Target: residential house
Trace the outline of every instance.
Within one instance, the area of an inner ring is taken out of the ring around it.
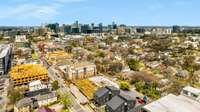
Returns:
[[[99,105],[99,106],[103,105],[110,100],[111,100],[111,98],[117,95],[119,95],[120,91],[119,89],[113,86],[105,86],[107,87],[103,87],[97,90],[94,95],[94,100],[95,104]]]
[[[178,70],[176,74],[177,77],[185,79],[189,78],[189,72],[186,70]]]
[[[181,93],[181,95],[186,96],[199,102],[200,104],[200,89],[194,88],[190,86],[185,86],[187,87],[184,87]]]
[[[20,100],[14,105],[14,112],[30,112],[34,109],[38,107],[38,106],[37,102],[33,99],[29,98],[24,98]]]
[[[136,103],[136,101],[135,97],[131,97],[130,95],[126,95],[125,93],[121,92],[120,94],[114,97],[108,102],[106,104],[106,112],[127,112],[134,108]]]
[[[50,92],[46,94],[40,94],[36,97],[38,104],[40,107],[46,105],[57,101],[57,97],[55,92]]]
[[[29,91],[34,91],[42,89],[47,88],[47,85],[42,84],[40,80],[35,80],[37,81],[33,81],[29,83]]]

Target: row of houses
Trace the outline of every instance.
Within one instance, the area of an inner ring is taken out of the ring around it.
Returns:
[[[199,112],[200,108],[200,89],[194,88],[190,86],[187,86],[183,88],[180,94],[180,95],[177,96],[172,94],[169,94],[159,99],[148,104],[147,105],[147,100],[143,99],[140,99],[136,96],[132,94],[130,95],[129,93],[129,95],[115,87],[111,86],[107,86],[99,89],[94,94],[94,104],[95,104],[100,107],[105,106],[105,108],[106,112]]]
[[[23,98],[15,103],[14,107],[14,111],[17,112],[32,112],[33,110],[38,108],[49,104],[57,101],[57,96],[55,91],[51,91],[51,87],[50,87],[47,85],[42,84],[38,79],[38,81],[34,81],[30,83],[29,84],[29,91],[24,93],[24,98]]]
[[[97,106],[101,106],[105,105],[105,108],[106,112],[141,112],[141,111],[140,107],[139,109],[136,107],[139,107],[144,104],[145,104],[145,102],[141,103],[138,103],[138,100],[136,99],[136,95],[127,93],[113,86],[105,86],[107,87],[103,87],[97,90],[95,94],[94,92],[94,102]]]

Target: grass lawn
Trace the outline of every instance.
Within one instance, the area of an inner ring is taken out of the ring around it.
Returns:
[[[94,84],[90,81],[86,79],[84,80],[77,80],[73,82],[85,96],[90,100],[94,99],[93,98],[93,95],[96,91],[97,90],[97,86],[94,85],[96,84]]]

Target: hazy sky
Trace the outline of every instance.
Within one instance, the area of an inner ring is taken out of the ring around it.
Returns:
[[[129,25],[175,25],[173,24],[180,25],[196,25],[194,26],[200,25],[200,0],[0,0],[0,25],[39,25],[42,23],[56,22],[61,23],[70,24],[77,20],[83,23],[89,23],[93,22],[97,23],[102,22],[105,24],[108,24],[114,21],[117,23],[121,23]]]

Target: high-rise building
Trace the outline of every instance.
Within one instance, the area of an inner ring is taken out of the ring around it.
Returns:
[[[9,45],[0,45],[0,76],[5,75],[5,73],[7,73],[10,68],[11,64],[11,46]]]
[[[175,33],[177,33],[181,31],[181,30],[180,26],[174,25],[172,28],[172,32]]]
[[[71,30],[73,31],[71,32],[76,34],[81,32],[81,24],[80,26],[77,20],[72,26]]]
[[[81,26],[81,32],[84,33],[92,33],[92,28],[88,25],[90,24],[85,24]]]
[[[50,24],[46,25],[46,27],[53,31],[57,33],[58,31],[59,33],[59,24],[57,23],[52,23],[54,24]]]
[[[99,23],[99,32],[102,33],[103,31],[103,24],[101,23]]]
[[[65,34],[70,34],[71,32],[71,25],[67,25],[63,24],[60,28],[60,31],[64,33]]]
[[[117,29],[117,24],[114,22],[112,22],[112,29]]]

